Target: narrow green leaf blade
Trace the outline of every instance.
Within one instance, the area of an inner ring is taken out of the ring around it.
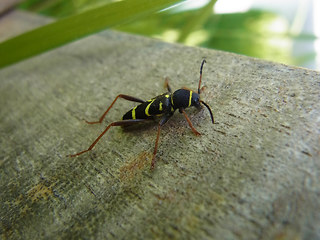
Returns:
[[[88,35],[122,23],[131,19],[140,17],[152,12],[159,10],[176,3],[183,1],[183,0],[128,0],[126,1],[116,2],[64,19],[28,32],[6,41],[0,44],[0,68],[14,63],[43,52]]]

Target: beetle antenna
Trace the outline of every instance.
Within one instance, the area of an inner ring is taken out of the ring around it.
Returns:
[[[200,69],[200,76],[198,88],[198,94],[202,93],[201,92],[200,87],[201,87],[202,73],[203,66],[206,61],[207,60],[203,59]]]
[[[202,103],[208,110],[209,111],[212,122],[214,125],[214,118],[212,112],[210,108],[205,102],[201,100],[200,103]]]

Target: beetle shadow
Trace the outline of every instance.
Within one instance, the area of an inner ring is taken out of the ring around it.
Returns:
[[[122,128],[123,132],[128,133],[134,134],[138,133],[137,134],[142,131],[146,131],[150,130],[156,126],[157,126],[158,122],[156,119],[151,119],[148,121],[139,123],[127,126],[123,126]]]

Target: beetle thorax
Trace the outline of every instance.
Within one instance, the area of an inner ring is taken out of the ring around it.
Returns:
[[[178,109],[182,108],[184,109],[191,106],[195,106],[198,107],[200,98],[199,94],[196,93],[192,91],[185,89],[179,89],[174,92],[171,97],[171,104],[172,104],[174,109]]]

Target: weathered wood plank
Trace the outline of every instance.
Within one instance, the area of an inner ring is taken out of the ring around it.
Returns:
[[[21,0],[2,0],[0,3],[0,16],[8,12],[21,2]]]
[[[24,11],[18,10],[14,10],[16,11],[10,11],[0,17],[0,42],[2,42],[8,39],[40,26],[44,25],[53,21],[54,20],[47,17],[46,17],[35,15],[31,13]]]

